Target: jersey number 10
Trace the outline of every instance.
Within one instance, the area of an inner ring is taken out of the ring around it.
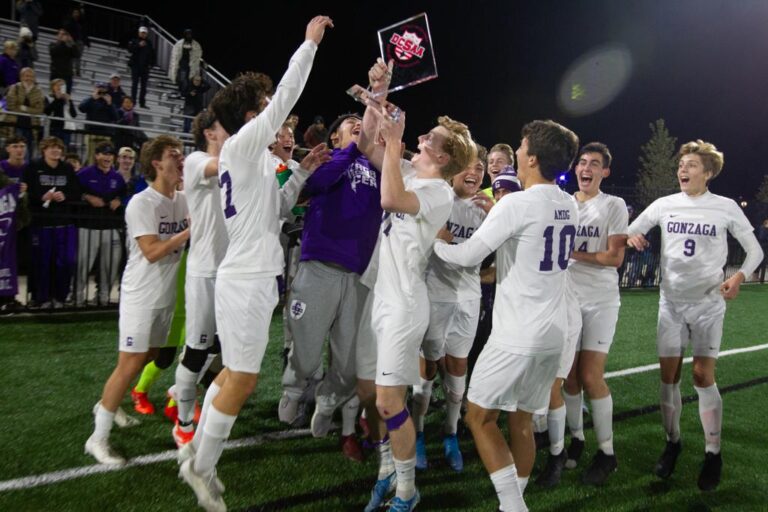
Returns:
[[[564,270],[567,268],[569,259],[574,247],[576,229],[574,225],[565,225],[560,229],[559,236],[559,248],[557,259],[557,263],[560,269]],[[553,256],[554,234],[555,226],[548,226],[544,231],[543,236],[545,239],[545,246],[544,257],[540,262],[539,271],[552,271],[554,265]]]

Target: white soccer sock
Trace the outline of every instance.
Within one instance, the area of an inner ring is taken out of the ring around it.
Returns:
[[[175,374],[175,394],[178,410],[178,420],[182,428],[186,427],[191,430],[194,416],[194,406],[196,395],[196,389],[197,373],[193,372],[182,364],[178,364]]]
[[[379,468],[378,481],[388,477],[395,469],[393,457],[391,449],[391,445],[389,439],[385,442],[380,443],[377,447],[379,455]]]
[[[606,455],[614,455],[613,440],[612,419],[613,409],[612,394],[603,398],[591,400],[593,424],[599,449],[603,451]]]
[[[500,509],[506,512],[527,512],[528,508],[525,504],[519,484],[515,465],[513,464],[489,474],[498,497],[500,505]]]
[[[101,403],[99,403],[94,419],[95,427],[92,436],[95,439],[108,439],[114,420],[115,414],[105,409]]]
[[[204,429],[198,429],[204,431],[200,445],[195,455],[194,470],[198,475],[210,475],[215,468],[223,450],[223,444],[228,438],[237,417],[223,413],[217,410],[212,404],[208,411],[208,416]]]
[[[342,436],[349,436],[355,434],[355,425],[360,402],[356,394],[342,406]]]
[[[393,458],[394,462],[395,470],[397,474],[397,481],[396,496],[404,500],[409,500],[415,495],[415,477],[416,457],[403,461]]]
[[[212,382],[209,387],[204,398],[203,406],[202,407],[197,429],[193,438],[193,447],[196,451],[199,449],[202,439],[204,431],[204,427],[207,419],[208,411],[210,409],[213,399],[217,396],[221,389],[215,382]]]
[[[582,441],[585,439],[583,431],[583,413],[582,409],[583,397],[583,393],[581,392],[572,396],[563,389],[563,396],[566,406],[566,413],[567,423],[572,436]]]
[[[457,432],[457,426],[459,418],[461,414],[461,407],[466,385],[466,375],[460,376],[454,376],[447,372],[444,379],[444,383],[446,390],[446,417],[444,423],[444,433],[448,435],[455,435]]]
[[[566,406],[563,405],[556,409],[550,409],[547,416],[548,434],[550,442],[550,453],[555,456],[560,454],[564,448],[565,442],[566,410]]]
[[[540,414],[534,413],[532,416],[532,431],[535,433],[541,433],[547,431],[548,428],[547,423],[547,414]]]
[[[666,433],[668,441],[676,443],[680,440],[680,417],[682,410],[682,400],[680,390],[680,383],[668,384],[662,382],[660,388],[660,405],[663,427]]]
[[[434,381],[420,378],[420,384],[413,387],[412,407],[411,416],[413,420],[416,432],[423,432],[424,428],[424,419],[427,412],[432,392]]]
[[[723,408],[722,399],[716,384],[711,385],[711,386],[704,388],[694,386],[699,398],[699,413],[705,436],[705,451],[715,454],[720,452],[721,439],[722,417]]]
[[[517,477],[518,485],[519,486],[521,495],[525,492],[530,477],[522,477],[518,475]]]

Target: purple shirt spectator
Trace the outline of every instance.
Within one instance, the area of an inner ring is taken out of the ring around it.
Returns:
[[[89,206],[84,212],[84,217],[80,224],[82,228],[93,229],[118,229],[123,227],[123,207],[119,208],[113,211],[108,204],[114,199],[118,198],[122,199],[126,192],[126,183],[122,176],[112,167],[106,173],[94,164],[80,169],[77,173],[77,177],[82,193],[96,196],[104,201],[105,206],[100,208]]]
[[[20,183],[23,173],[27,166],[26,162],[18,167],[14,166],[7,160],[2,160],[0,163],[0,167],[5,174],[10,180],[13,183]]]

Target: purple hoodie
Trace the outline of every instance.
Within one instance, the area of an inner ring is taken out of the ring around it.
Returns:
[[[8,87],[20,81],[19,72],[20,70],[18,62],[6,54],[0,54],[0,73],[2,76],[3,83],[1,85],[5,87]]]
[[[365,271],[374,249],[378,235],[382,213],[380,202],[380,174],[362,154],[353,142],[344,149],[333,151],[332,160],[322,165],[308,178],[303,193],[311,199],[304,223],[301,261],[315,260],[334,263],[360,275]]]

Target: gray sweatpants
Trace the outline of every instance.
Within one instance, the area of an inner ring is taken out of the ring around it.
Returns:
[[[292,285],[288,303],[288,320],[294,340],[289,357],[289,364],[283,376],[283,383],[286,391],[303,389],[306,381],[321,366],[324,341],[328,334],[330,339],[330,359],[328,369],[316,392],[317,402],[324,414],[329,414],[339,405],[345,402],[355,393],[356,379],[356,364],[355,341],[359,319],[368,289],[359,283],[359,275],[353,272],[338,269],[317,261],[302,261]]]
[[[98,302],[104,306],[108,303],[111,289],[117,278],[122,252],[121,238],[118,229],[102,229],[104,230],[79,228],[78,233],[78,253],[76,299],[76,304],[81,305],[85,303],[87,289],[88,275],[98,255],[99,258]]]

